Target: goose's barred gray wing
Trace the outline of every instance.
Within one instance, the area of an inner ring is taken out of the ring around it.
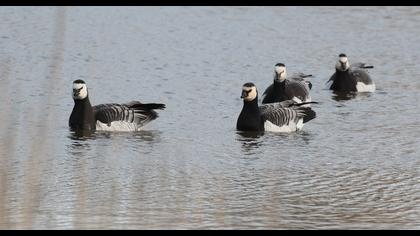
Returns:
[[[299,119],[304,117],[305,113],[304,114],[303,110],[298,109],[281,107],[281,105],[273,103],[268,103],[270,104],[264,104],[260,106],[260,108],[261,114],[264,120],[267,120],[276,125],[280,127],[287,125],[291,122],[297,123]]]
[[[301,106],[309,104],[317,104],[319,103],[314,101],[306,102],[301,102],[299,103],[293,100],[286,100],[281,102],[275,103],[273,103],[274,106],[279,107],[288,107],[297,106]]]
[[[135,124],[139,126],[142,126],[158,117],[158,114],[152,109],[161,109],[165,108],[165,104],[157,104],[155,103],[145,104],[135,101],[129,103],[123,104],[118,104],[114,103],[97,105],[93,107],[95,115],[96,120],[109,125],[114,121],[122,121]]]
[[[300,106],[298,105],[309,104],[307,103],[297,103],[296,101],[292,100],[284,100],[286,101],[272,103],[268,103],[261,106],[260,107],[260,111],[261,109],[268,110],[274,110],[282,108],[286,108],[291,107],[295,105]],[[311,103],[317,103],[315,102],[308,102]]]
[[[352,68],[349,71],[354,78],[355,78],[356,82],[361,82],[365,84],[372,84],[372,81],[367,71],[367,70],[359,68]]]
[[[317,114],[309,107],[300,107],[308,103],[296,103],[292,100],[288,100],[282,102],[276,103],[272,103],[264,104],[260,106],[261,115],[267,120],[276,125],[280,126],[289,124],[291,121],[296,122],[303,117],[303,124],[315,118]],[[310,103],[317,103],[315,102],[307,102]]]
[[[336,78],[336,73],[334,73],[326,83],[327,84],[334,81]]]
[[[368,65],[367,63],[357,62],[358,63],[351,64],[350,68],[357,68],[370,69],[375,67],[372,65]]]
[[[297,72],[299,73],[296,73],[289,77],[290,80],[294,80],[294,81],[306,84],[308,86],[309,90],[312,88],[312,83],[304,78],[310,77],[314,77],[313,76],[312,74],[305,74],[301,72]]]
[[[305,101],[308,99],[310,99],[309,90],[309,85],[303,82],[300,82],[296,80],[286,80],[285,83],[285,90],[288,95],[288,97],[292,98],[295,97],[299,98],[301,101]]]

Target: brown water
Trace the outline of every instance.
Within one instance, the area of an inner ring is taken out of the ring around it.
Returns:
[[[420,229],[420,125],[419,121],[420,79],[420,7],[0,7],[0,221],[0,229]],[[236,120],[242,106],[240,95],[242,84],[253,81],[261,91],[272,82],[273,64],[284,61],[290,73],[301,71],[314,74],[312,98],[321,103],[313,106],[319,116],[305,125],[303,132],[288,134],[267,133],[258,137],[247,137],[235,131]],[[72,107],[71,82],[80,78],[87,82],[92,104],[137,101],[166,103],[167,109],[159,113],[160,117],[139,133],[98,133],[90,138],[77,138],[68,130],[67,123]],[[350,62],[364,61],[374,65],[371,75],[377,86],[377,91],[370,95],[359,95],[350,99],[339,99],[325,86],[340,52],[348,54]]]

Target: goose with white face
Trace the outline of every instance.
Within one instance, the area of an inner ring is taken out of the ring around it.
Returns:
[[[243,86],[242,91],[241,98],[248,102],[251,101],[253,101],[257,96],[257,90],[254,84],[250,83],[248,83]]]
[[[278,81],[283,82],[286,78],[287,74],[286,72],[286,68],[284,64],[282,63],[278,63],[275,65],[274,72],[274,78],[280,80]]]
[[[347,56],[344,54],[340,54],[339,57],[339,59],[337,63],[336,64],[335,68],[340,71],[344,71],[348,70],[350,66]]]
[[[76,100],[81,100],[85,99],[88,95],[87,87],[84,81],[80,80],[77,80],[73,82],[73,87],[72,91],[73,99]]]

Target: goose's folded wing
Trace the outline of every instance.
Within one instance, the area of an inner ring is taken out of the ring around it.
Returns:
[[[270,103],[268,104],[264,104],[260,106],[260,111],[263,118],[278,126],[288,125],[291,121],[295,122],[299,119],[304,117],[305,116],[304,112],[300,108],[284,107],[284,104],[280,103]]]
[[[303,101],[311,97],[309,96],[311,86],[303,78],[301,81],[293,79],[289,80],[290,79],[286,80],[286,86],[285,84],[286,93],[289,93],[290,95],[298,97],[299,99]]]
[[[334,73],[326,83],[326,84],[330,84],[330,83],[334,82],[334,81],[336,78],[336,73]]]
[[[151,109],[162,109],[162,108],[156,105],[163,105],[163,104],[152,105],[148,104],[143,104],[139,102],[131,102],[126,104],[118,104],[114,103],[108,104],[101,104],[93,107],[96,119],[103,123],[108,124],[114,121],[124,121],[129,123],[133,123],[139,125],[143,125],[157,118],[158,116],[156,112]]]
[[[360,68],[354,69],[352,69],[350,73],[351,73],[354,78],[356,78],[357,82],[362,82],[366,84],[370,84],[371,82],[370,75],[369,77],[368,71]]]
[[[285,101],[273,103],[267,104],[265,105],[267,106],[261,109],[267,109],[267,108],[271,109],[286,108],[290,107],[296,104],[299,104],[296,101],[292,100],[285,100]]]
[[[301,72],[297,72],[299,73],[295,73],[290,76],[289,79],[299,82],[304,83],[309,87],[309,91],[312,87],[312,83],[308,80],[304,78],[313,77],[313,75],[311,74],[305,74]]]
[[[367,69],[374,68],[374,66],[372,65],[366,64],[368,63],[356,62],[358,63],[353,63],[351,66],[351,68],[360,68]]]
[[[289,79],[292,79],[302,81],[305,79],[303,78],[312,77],[314,76],[311,74],[305,74],[301,72],[297,72],[299,73],[295,73],[290,76]]]

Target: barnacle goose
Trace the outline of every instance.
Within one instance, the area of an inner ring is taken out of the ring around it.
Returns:
[[[86,84],[83,80],[75,80],[73,83],[73,92],[74,106],[69,119],[69,125],[71,130],[78,131],[87,131],[94,132],[95,130],[114,131],[139,131],[144,125],[157,118],[159,116],[153,109],[165,109],[165,104],[151,103],[143,104],[138,101],[134,101],[123,104],[109,103],[111,104],[103,104],[92,106],[89,100],[88,91]]]
[[[304,78],[313,76],[300,73],[296,73],[289,77],[287,77],[286,69],[285,64],[281,63],[277,63],[275,66],[274,75],[274,79],[273,83],[267,88],[263,94],[263,98],[262,103],[264,104],[268,103],[279,102],[287,100],[294,100],[298,102],[310,102],[311,98],[308,91],[312,88],[312,84]]]
[[[330,89],[335,91],[342,92],[348,92],[352,91],[355,92],[374,92],[376,88],[374,83],[368,73],[367,69],[374,67],[365,63],[357,63],[350,65],[350,64],[346,55],[342,53],[339,55],[339,59],[335,66],[336,71],[327,82],[328,83],[332,82]]]
[[[304,107],[300,105],[316,102],[297,103],[292,100],[287,100],[282,102],[265,104],[258,106],[258,94],[256,86],[252,83],[247,83],[243,85],[241,97],[244,101],[242,110],[237,120],[237,130],[244,131],[261,131],[284,132],[293,132],[302,129],[303,124],[315,118],[317,114],[309,107]]]

